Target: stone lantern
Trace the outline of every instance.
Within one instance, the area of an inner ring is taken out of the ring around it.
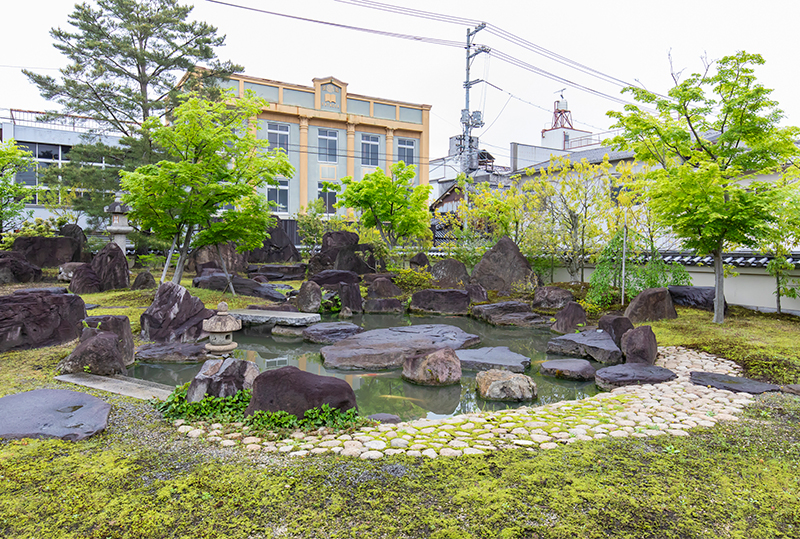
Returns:
[[[111,205],[105,207],[104,211],[111,214],[111,225],[106,227],[107,231],[112,236],[112,241],[118,245],[124,254],[126,253],[127,241],[126,236],[134,230],[128,224],[128,219],[127,214],[130,212],[131,208],[121,202],[121,193],[117,193],[115,200]]]
[[[209,343],[205,344],[205,349],[214,354],[224,354],[232,351],[237,348],[238,344],[233,341],[232,333],[241,329],[242,325],[241,321],[228,314],[228,306],[226,302],[219,302],[217,310],[217,314],[203,321],[202,326],[203,330],[209,333]]]

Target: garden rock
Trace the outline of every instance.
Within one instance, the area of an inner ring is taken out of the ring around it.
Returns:
[[[371,420],[376,421],[383,424],[397,424],[402,422],[402,418],[394,414],[382,413],[378,413],[367,416],[367,418]]]
[[[613,365],[623,362],[622,353],[613,340],[605,331],[592,330],[579,333],[567,334],[553,339],[548,342],[547,353],[577,357],[590,358],[601,363]]]
[[[82,327],[81,321],[86,317],[85,303],[78,295],[66,294],[64,288],[16,290],[12,295],[0,296],[0,353],[11,350],[31,349],[64,343],[76,339],[81,335]]]
[[[485,288],[479,284],[468,284],[465,288],[468,294],[471,303],[483,303],[488,302],[488,294]]]
[[[319,312],[322,300],[322,294],[320,286],[315,281],[307,281],[302,283],[298,294],[296,298],[296,304],[300,312],[311,313]]]
[[[38,282],[42,280],[42,270],[38,267],[30,263],[26,260],[18,253],[12,252],[0,252],[0,281],[0,285],[33,282]]]
[[[369,298],[388,298],[402,295],[402,290],[390,280],[382,277],[374,280],[368,287],[367,296]]]
[[[598,322],[598,328],[604,331],[610,335],[618,347],[621,347],[621,340],[623,335],[634,327],[630,320],[624,316],[614,315],[607,314],[601,317]]]
[[[325,347],[320,350],[326,368],[353,369],[385,369],[401,367],[407,358],[425,354],[448,346],[454,350],[476,345],[481,341],[477,335],[469,334],[454,326],[439,324],[428,324],[426,325],[408,326],[366,331]]]
[[[410,312],[432,314],[469,315],[470,298],[468,293],[464,290],[448,289],[442,290],[438,289],[425,289],[413,294],[409,308]]]
[[[475,318],[497,326],[508,326],[533,327],[547,323],[545,319],[533,312],[527,303],[516,301],[509,301],[497,303],[473,306],[471,310],[471,315]]]
[[[271,265],[266,265],[256,268],[255,272],[269,278],[267,279],[273,281],[280,280],[300,280],[304,279],[308,268],[308,264],[302,263],[297,264]]]
[[[72,273],[72,279],[70,280],[69,289],[73,294],[92,294],[101,292],[101,284],[99,278],[90,264],[84,262],[74,269]]]
[[[74,238],[82,247],[82,248],[86,246],[88,242],[87,238],[83,230],[79,225],[73,223],[69,223],[62,226],[59,230],[58,235],[68,237]]]
[[[61,282],[69,282],[72,280],[74,271],[84,264],[81,262],[68,262],[59,266],[59,272],[57,280]]]
[[[343,271],[351,271],[359,275],[371,273],[375,273],[377,266],[373,251],[373,246],[366,244],[342,246],[338,252],[334,261],[333,269]]]
[[[153,275],[148,271],[143,271],[137,275],[131,287],[132,290],[137,290],[150,289],[157,288],[157,284],[155,280]]]
[[[363,282],[368,286],[372,284],[376,280],[380,278],[384,278],[389,280],[393,283],[397,275],[394,273],[374,273],[372,274],[366,274],[361,277]]]
[[[767,392],[780,391],[780,387],[775,385],[741,377],[736,377],[718,373],[702,372],[695,371],[690,373],[690,379],[693,384],[703,386],[709,386],[717,389],[754,394],[759,394]]]
[[[651,288],[643,291],[634,298],[625,311],[625,315],[634,324],[665,319],[673,319],[677,318],[677,313],[675,310],[671,296],[667,288]]]
[[[341,305],[341,309],[340,313],[347,309],[352,313],[363,311],[363,302],[361,294],[360,286],[356,284],[339,283],[338,290],[338,295]]]
[[[203,343],[148,343],[142,345],[136,349],[135,354],[136,360],[140,362],[161,363],[198,363],[208,359],[208,353]]]
[[[599,388],[609,391],[617,387],[629,385],[633,385],[656,384],[666,382],[677,378],[677,375],[672,371],[668,369],[652,365],[637,364],[637,363],[630,364],[626,363],[609,367],[602,368],[596,371],[595,376],[595,382]]]
[[[274,412],[283,411],[302,419],[307,410],[327,404],[332,408],[342,411],[357,407],[355,393],[346,381],[330,376],[322,376],[303,371],[292,365],[260,373],[254,381],[251,400],[245,412],[245,416],[249,416],[259,410]]]
[[[513,401],[518,402],[535,400],[537,393],[537,389],[533,379],[525,375],[508,371],[492,369],[491,370],[479,372],[476,378],[478,394],[483,400],[504,401]]]
[[[206,308],[201,300],[192,296],[183,286],[170,282],[160,284],[153,302],[141,316],[140,320],[143,340],[159,342],[194,342],[203,335],[202,326],[202,321],[214,315],[214,311]]]
[[[534,298],[531,306],[535,309],[562,309],[575,300],[573,293],[568,290],[553,286],[547,286],[545,287],[536,287],[534,294]]]
[[[118,339],[118,343],[124,364],[127,367],[134,363],[134,342],[129,317],[122,315],[101,315],[86,317],[83,322],[87,328],[93,328],[103,332],[111,332],[117,335]]]
[[[111,405],[96,397],[80,392],[51,389],[37,389],[0,398],[0,435],[0,439],[51,438],[73,441],[80,441],[102,431],[107,427]]]
[[[350,271],[330,270],[326,270],[312,276],[309,280],[314,282],[321,286],[336,286],[340,283],[354,284],[358,284],[361,280],[358,274]]]
[[[461,362],[461,366],[463,370],[474,371],[482,371],[494,369],[505,370],[521,373],[530,365],[530,358],[511,351],[508,347],[503,346],[501,347],[486,347],[471,349],[462,349],[455,352]]]
[[[197,402],[208,396],[224,398],[233,396],[240,391],[252,388],[254,381],[259,374],[259,370],[255,363],[232,358],[207,360],[192,381],[188,389],[186,398],[186,402]]]
[[[302,335],[305,340],[313,343],[322,344],[332,344],[356,334],[364,332],[363,328],[357,325],[347,322],[329,322],[314,324],[303,329]]]
[[[107,376],[118,374],[124,375],[127,373],[119,343],[119,338],[115,333],[108,331],[98,331],[92,328],[85,328],[81,336],[81,341],[69,356],[60,361],[56,370],[61,374],[67,374],[87,372],[98,375]]]
[[[581,327],[585,327],[587,320],[586,313],[581,305],[574,301],[568,303],[565,307],[555,314],[556,322],[551,326],[551,330],[563,334],[571,333]]]
[[[97,253],[91,262],[91,266],[98,278],[101,292],[110,290],[130,288],[130,272],[128,262],[124,252],[116,243],[110,242]]]
[[[621,349],[626,363],[638,363],[650,365],[654,365],[658,354],[658,348],[656,338],[650,326],[640,326],[626,332],[622,337],[621,342]]]
[[[21,253],[25,260],[39,268],[50,267],[57,267],[66,262],[81,262],[82,244],[72,237],[59,237],[21,236],[14,240],[12,250]]]
[[[419,271],[425,271],[430,269],[430,265],[429,260],[426,254],[422,252],[415,254],[410,260],[409,263],[411,269]]]
[[[283,303],[281,304],[265,304],[261,305],[255,304],[248,305],[247,309],[263,310],[267,311],[284,312],[299,312],[299,309],[295,306],[289,303]]]
[[[439,286],[451,288],[462,287],[469,283],[469,274],[464,263],[451,258],[447,258],[436,262],[431,269],[431,276],[436,281]]]
[[[219,267],[219,256],[216,245],[209,245],[196,250],[191,253],[187,259],[186,267],[186,271],[200,273],[200,268],[209,263],[214,263],[215,267]],[[226,270],[230,273],[245,273],[248,266],[247,257],[243,254],[236,251],[237,246],[233,241],[219,245],[219,249],[225,262]]]
[[[559,359],[557,360],[549,360],[542,363],[539,368],[539,374],[543,376],[549,376],[572,380],[586,381],[595,379],[595,369],[588,360],[580,359]]]
[[[240,277],[236,275],[231,275],[231,281],[237,294],[257,297],[276,302],[283,302],[286,298],[282,293],[277,290],[278,286],[270,283],[260,283],[251,279]],[[228,279],[223,272],[206,273],[207,269],[202,275],[195,277],[192,281],[192,286],[197,288],[222,291],[229,287]]]
[[[696,286],[669,286],[668,288],[673,304],[700,309],[712,312],[714,311],[714,303],[716,292],[713,286],[706,287]],[[728,305],[726,300],[724,303],[724,313],[727,314],[728,310]]]
[[[403,313],[405,309],[400,300],[395,298],[387,298],[383,299],[367,299],[364,303],[363,312],[371,314],[376,313]]]
[[[403,363],[402,378],[416,384],[430,386],[446,386],[460,383],[462,371],[460,360],[453,349],[446,347],[422,355],[406,358]]]
[[[531,274],[531,267],[514,242],[506,236],[500,239],[495,246],[485,253],[473,270],[469,283],[478,283],[488,290],[506,291],[511,289],[513,285],[529,282]]]
[[[276,221],[275,226],[269,229],[261,247],[247,252],[246,260],[250,263],[262,263],[300,262],[301,258],[300,254],[289,237],[284,230],[278,217]]]

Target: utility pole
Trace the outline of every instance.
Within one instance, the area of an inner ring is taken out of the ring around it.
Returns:
[[[466,76],[464,84],[465,92],[465,107],[461,112],[461,121],[463,128],[463,133],[460,147],[461,153],[462,171],[468,174],[473,153],[477,149],[473,147],[471,133],[472,129],[484,126],[481,111],[470,111],[470,91],[471,87],[480,82],[484,82],[480,79],[470,80],[470,68],[472,61],[478,54],[491,52],[490,48],[482,45],[476,47],[473,43],[473,38],[478,32],[486,27],[486,23],[482,23],[471,30],[467,28],[466,51]]]

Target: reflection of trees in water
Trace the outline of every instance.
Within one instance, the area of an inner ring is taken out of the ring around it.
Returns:
[[[399,377],[379,376],[362,376],[361,385],[355,392],[360,414],[366,416],[378,413],[387,413],[397,415],[405,422],[427,416],[427,410],[419,406],[405,394],[404,383]]]

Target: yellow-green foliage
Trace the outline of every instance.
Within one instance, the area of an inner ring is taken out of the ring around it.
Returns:
[[[0,397],[11,394],[30,390],[52,382],[52,378],[56,375],[56,367],[59,361],[71,353],[78,343],[77,339],[71,342],[56,346],[36,349],[5,352],[0,354]]]

